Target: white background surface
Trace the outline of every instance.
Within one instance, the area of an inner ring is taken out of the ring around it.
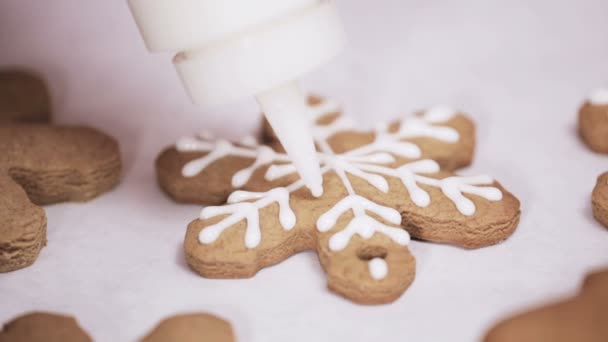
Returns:
[[[324,276],[314,253],[302,253],[247,280],[207,280],[188,270],[182,258],[181,245],[187,223],[198,215],[199,206],[174,204],[156,186],[153,161],[159,151],[178,137],[203,128],[214,130],[218,135],[235,138],[256,128],[259,118],[253,101],[213,110],[194,108],[183,91],[168,56],[147,54],[124,0],[89,1],[75,0],[1,0],[0,5],[0,65],[23,65],[42,71],[51,85],[56,121],[63,123],[86,123],[112,133],[121,143],[124,162],[124,180],[116,190],[86,204],[62,204],[47,206],[49,243],[33,266],[0,276],[0,322],[30,310],[49,310],[73,314],[97,341],[130,341],[140,337],[166,316],[187,311],[211,311],[232,321],[240,341],[471,341],[479,338],[493,321],[513,311],[575,291],[586,271],[608,264],[608,232],[591,218],[590,195],[597,175],[608,169],[608,158],[587,151],[575,134],[576,110],[590,89],[608,81],[608,2],[603,0],[567,1],[517,0],[501,1],[343,0],[338,2],[350,37],[350,47],[333,63],[306,78],[306,88],[339,99],[350,113],[366,124],[435,103],[449,103],[470,113],[478,123],[478,148],[475,164],[463,173],[490,173],[522,200],[522,220],[516,233],[502,245],[472,251],[415,241],[410,246],[417,259],[417,278],[408,291],[393,304],[373,307],[355,305],[327,291]]]

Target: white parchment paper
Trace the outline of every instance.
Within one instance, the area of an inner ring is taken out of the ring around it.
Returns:
[[[415,241],[410,246],[417,259],[417,278],[409,290],[394,304],[370,307],[353,304],[327,291],[324,275],[314,253],[299,254],[246,280],[208,280],[195,275],[184,263],[181,247],[186,225],[199,214],[200,206],[175,204],[157,188],[153,165],[155,156],[178,137],[205,128],[223,137],[237,138],[256,129],[260,120],[253,100],[214,109],[201,109],[191,105],[166,54],[152,55],[146,51],[124,0],[89,1],[75,0],[1,0],[0,5],[0,66],[23,65],[43,72],[51,85],[56,122],[90,124],[114,135],[121,143],[125,167],[123,183],[115,190],[89,203],[47,205],[48,243],[33,266],[0,276],[0,323],[29,310],[49,310],[73,314],[97,341],[135,341],[163,317],[182,312],[206,310],[231,320],[240,341],[472,341],[479,338],[493,321],[515,311],[576,291],[585,272],[608,264],[608,232],[591,218],[590,195],[597,175],[608,169],[608,157],[590,153],[576,137],[576,109],[591,89],[608,81],[608,2],[601,0],[563,1],[533,0],[488,1],[338,0],[351,44],[338,59],[303,79],[307,89],[336,98],[362,123],[370,124],[437,103],[449,104],[469,112],[479,125],[476,162],[463,174],[486,173],[494,176],[522,200],[522,220],[516,233],[502,245],[472,251]]]

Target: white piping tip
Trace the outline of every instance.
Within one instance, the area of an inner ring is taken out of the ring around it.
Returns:
[[[323,193],[323,178],[311,130],[311,124],[310,109],[304,96],[295,82],[292,82],[269,90],[257,95],[257,99],[262,108],[267,119],[292,162],[305,186],[309,189],[313,196],[320,197]]]
[[[312,185],[307,185],[307,186],[311,193],[314,197],[318,198],[322,196],[324,192],[322,185],[323,184],[316,184],[314,185],[310,184]]]

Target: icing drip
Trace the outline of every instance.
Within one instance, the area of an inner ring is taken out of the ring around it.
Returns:
[[[229,215],[219,222],[207,227],[199,233],[199,241],[204,244],[209,244],[217,240],[223,231],[244,219],[246,220],[245,246],[248,248],[254,248],[258,246],[261,240],[261,232],[259,218],[259,210],[273,203],[278,203],[279,207],[279,221],[284,230],[290,230],[295,227],[296,221],[295,215],[289,204],[289,191],[285,188],[276,188],[266,192],[258,192],[236,191],[228,199],[228,205],[207,207],[202,210],[200,217],[202,219],[209,219],[216,216],[223,215]],[[245,202],[243,201],[256,200],[255,202]]]
[[[590,94],[589,100],[591,104],[600,106],[603,105],[608,105],[608,87],[603,87],[598,89],[597,89]]]
[[[372,258],[368,263],[368,265],[371,277],[376,280],[381,280],[385,278],[387,276],[388,272],[388,266],[385,260],[381,258]]]

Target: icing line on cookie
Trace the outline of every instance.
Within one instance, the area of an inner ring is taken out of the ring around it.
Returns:
[[[259,210],[271,204],[276,203],[279,205],[279,221],[282,227],[286,230],[290,230],[294,228],[296,223],[296,218],[294,213],[289,204],[289,190],[285,188],[276,188],[266,192],[258,192],[236,191],[229,196],[228,201],[229,205],[219,206],[211,206],[203,209],[200,216],[201,219],[209,219],[221,215],[229,215],[217,223],[207,227],[199,233],[199,241],[204,244],[208,244],[214,242],[220,235],[223,231],[244,219],[246,220],[245,247],[250,248],[254,248],[259,245],[261,238],[261,231],[259,219]],[[250,200],[256,200],[253,202],[246,202]]]
[[[490,177],[485,175],[473,176],[469,177],[465,176],[455,176],[439,179],[419,175],[418,173],[422,173],[431,174],[439,171],[439,165],[435,162],[431,160],[423,160],[407,164],[395,169],[387,168],[382,166],[366,164],[356,164],[356,166],[362,170],[394,177],[399,178],[408,191],[413,202],[420,207],[427,207],[430,203],[430,197],[427,192],[418,186],[418,183],[432,186],[440,188],[445,196],[449,198],[463,215],[470,216],[474,214],[476,210],[474,203],[462,194],[466,193],[479,196],[491,201],[501,201],[503,196],[502,193],[498,188],[490,186],[495,181]]]
[[[386,225],[373,218],[366,213],[368,211],[376,214],[388,222],[397,226],[401,223],[401,215],[397,210],[377,204],[357,194],[346,174],[346,163],[339,163],[337,157],[334,161],[330,161],[329,166],[339,176],[349,195],[339,201],[328,211],[320,216],[317,221],[317,229],[322,232],[327,231],[333,227],[341,216],[347,211],[352,210],[353,218],[342,231],[336,233],[330,238],[329,243],[330,250],[335,251],[339,251],[345,248],[356,233],[364,239],[369,239],[377,232],[384,234],[400,245],[407,245],[410,239],[409,234],[403,229]],[[320,148],[325,154],[329,155],[334,152],[326,141],[320,140],[318,144]],[[370,181],[370,177],[365,180],[382,191],[384,191],[384,185],[380,186],[374,184],[378,179]],[[386,186],[388,192],[388,184]]]
[[[212,163],[226,156],[237,156],[254,159],[250,168],[242,173],[238,173],[233,176],[232,183],[234,187],[239,187],[243,185],[248,181],[255,170],[260,167],[269,163],[277,161],[290,161],[286,155],[276,153],[269,147],[264,145],[246,146],[236,146],[226,140],[219,140],[215,143],[195,138],[187,137],[182,137],[176,144],[176,149],[181,152],[210,152],[204,156],[193,160],[187,163],[182,169],[182,175],[185,177],[194,177],[205,169]]]

